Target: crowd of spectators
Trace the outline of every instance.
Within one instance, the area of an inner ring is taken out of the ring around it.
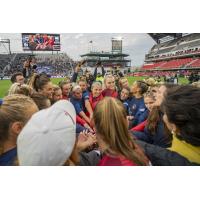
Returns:
[[[47,73],[51,73],[52,76],[64,76],[67,74],[72,72],[72,68],[74,65],[74,61],[66,54],[52,54],[54,55],[48,54],[35,55],[23,54],[14,54],[12,55],[0,55],[0,73],[2,77],[3,75],[9,77],[16,72],[23,71],[24,63],[32,58],[35,58],[37,63],[38,70],[43,71]]]
[[[169,41],[154,45],[150,51],[146,56],[146,60],[150,60],[166,58],[181,56],[181,55],[196,54],[200,52],[200,35],[199,33],[195,33],[186,36]]]

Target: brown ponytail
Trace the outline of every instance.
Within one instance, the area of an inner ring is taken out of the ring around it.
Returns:
[[[35,73],[30,79],[28,83],[28,85],[32,87],[34,90],[38,92],[40,90],[42,90],[45,85],[49,82],[50,82],[50,78],[45,74],[37,74]]]

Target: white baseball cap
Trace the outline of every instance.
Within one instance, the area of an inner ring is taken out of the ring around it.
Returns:
[[[59,166],[63,165],[67,160],[71,154],[74,147],[76,136],[76,113],[73,105],[69,101],[65,100],[60,100],[53,105],[49,108],[40,111],[34,114],[25,126],[22,131],[19,135],[17,141],[17,148],[19,163],[20,165],[31,166]]]

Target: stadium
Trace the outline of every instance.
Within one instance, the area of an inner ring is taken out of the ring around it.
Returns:
[[[164,75],[164,74],[176,72],[175,73],[187,74],[191,72],[198,72],[200,68],[200,34],[198,33],[191,34],[171,33],[167,34],[167,33],[158,34],[154,33],[149,34],[156,43],[150,50],[148,54],[146,54],[144,64],[140,70],[147,73],[146,74],[160,74]]]
[[[111,37],[111,51],[101,49],[100,51],[93,48],[93,41],[89,41],[91,48],[87,52],[79,54],[77,59],[72,59],[72,53],[61,51],[62,43],[61,34],[33,33],[21,33],[22,52],[14,52],[10,46],[11,38],[1,39],[1,46],[8,52],[0,54],[0,165],[7,166],[135,166],[195,166],[200,164],[200,140],[199,136],[200,104],[199,100],[200,96],[200,34],[193,33],[189,34],[173,33],[150,33],[145,35],[155,43],[146,54],[142,65],[138,67],[133,66],[132,52],[127,51],[128,46],[125,38],[119,37]],[[74,36],[76,40],[84,34]]]
[[[80,59],[86,60],[86,62],[81,73],[86,70],[94,71],[93,67],[97,61],[100,61],[105,68],[106,72],[116,71],[120,71],[130,77],[131,82],[136,79],[141,79],[144,77],[161,77],[169,80],[177,74],[180,78],[181,82],[186,83],[190,75],[194,76],[194,81],[198,79],[200,67],[200,34],[198,33],[185,34],[179,33],[149,33],[149,35],[156,43],[145,56],[144,63],[141,67],[132,67],[130,58],[126,59],[129,55],[127,53],[123,53],[123,43],[122,38],[116,37],[112,38],[112,50],[109,52],[104,51],[98,52],[93,49],[89,49],[89,51],[82,55],[80,55]],[[12,50],[10,46],[10,39],[1,39],[0,43],[3,48],[7,50],[8,53],[0,54],[0,76],[1,80],[10,78],[12,74],[18,71],[22,71],[23,64],[28,57],[36,57],[38,67],[37,69],[39,73],[44,72],[55,78],[55,77],[60,78],[71,75],[74,69],[75,64],[77,61],[72,59],[65,53],[60,52],[60,36],[55,34],[43,34],[43,39],[45,43],[47,37],[52,38],[52,37],[56,38],[56,43],[51,47],[46,48],[42,47],[36,49],[36,43],[31,43],[30,48],[28,47],[28,43],[31,38],[35,37],[35,41],[39,40],[40,34],[32,34],[22,33],[22,47],[25,53],[12,53]],[[3,86],[5,82],[1,82],[1,88],[8,88],[8,86]],[[0,89],[0,96],[2,97],[5,92]],[[10,85],[6,80],[5,84]]]

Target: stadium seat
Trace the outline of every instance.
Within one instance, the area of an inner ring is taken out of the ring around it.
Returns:
[[[179,68],[185,65],[193,60],[192,58],[184,58],[186,59],[181,59],[173,60],[169,61],[161,66],[160,69],[170,69]]]
[[[196,59],[194,62],[189,65],[189,67],[200,67],[200,59]]]

